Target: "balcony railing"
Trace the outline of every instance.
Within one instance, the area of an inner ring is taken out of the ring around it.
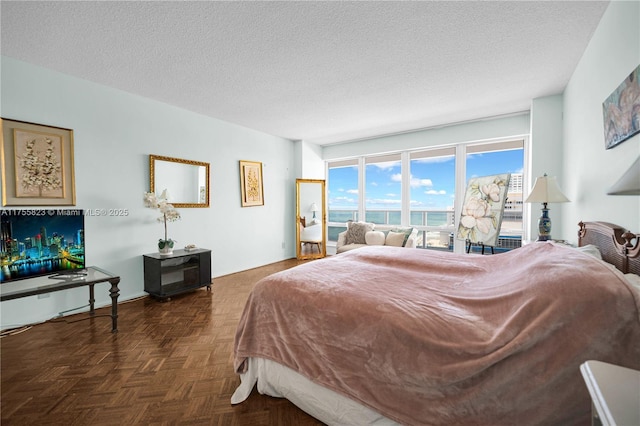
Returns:
[[[411,211],[410,226],[417,228],[419,232],[417,246],[419,248],[453,251],[453,247],[455,235],[455,212],[448,210],[429,210],[419,211]],[[507,251],[520,246],[522,237],[522,211],[505,211],[503,217],[503,224],[497,247],[495,247],[495,252]],[[329,210],[328,241],[337,241],[338,234],[346,230],[346,222],[350,220],[358,221],[358,210],[340,209],[342,210]],[[401,225],[401,212],[397,210],[366,210],[365,215],[365,221],[378,224],[393,225]],[[471,249],[475,252],[475,246]]]

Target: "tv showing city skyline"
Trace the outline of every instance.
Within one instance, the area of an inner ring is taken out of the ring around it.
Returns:
[[[79,209],[8,209],[0,211],[0,279],[1,283],[38,276],[60,273],[64,271],[77,271],[85,268],[85,244],[84,211]]]

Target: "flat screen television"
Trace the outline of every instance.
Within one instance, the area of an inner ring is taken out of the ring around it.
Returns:
[[[85,242],[84,213],[81,209],[2,209],[0,213],[0,279],[1,283],[38,276],[65,273],[80,273],[85,267]]]

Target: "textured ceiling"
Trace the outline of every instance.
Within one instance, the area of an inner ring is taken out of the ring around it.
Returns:
[[[608,3],[591,1],[421,2],[204,2],[72,2],[1,1],[1,54],[278,136],[325,144],[529,110],[531,99],[562,92],[585,49]]]

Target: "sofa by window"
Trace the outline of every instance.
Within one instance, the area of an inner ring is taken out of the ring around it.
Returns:
[[[340,233],[336,244],[336,254],[370,245],[382,245],[411,248],[415,248],[418,242],[418,230],[414,228],[394,225],[381,225],[363,222],[347,222],[347,230]]]

